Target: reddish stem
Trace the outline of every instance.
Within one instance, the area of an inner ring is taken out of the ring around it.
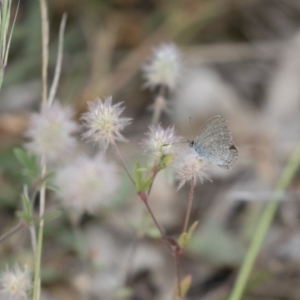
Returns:
[[[115,143],[112,143],[111,145],[117,156],[124,168],[127,174],[134,185],[135,187],[135,182],[129,171],[127,166],[125,162],[118,149],[118,148]]]
[[[152,211],[152,210],[149,205],[148,200],[148,194],[151,190],[151,185],[147,193],[143,192],[138,193],[139,196],[145,205],[154,223],[158,229],[161,235],[162,239],[169,249],[171,253],[174,258],[176,267],[177,287],[179,295],[179,300],[181,300],[181,294],[180,277],[179,262],[179,258],[182,252],[179,245],[178,246],[177,242],[172,239],[167,237],[164,233],[162,229]],[[125,162],[122,157],[115,143],[113,143],[112,146],[117,156],[129,177],[134,185],[135,187],[135,182],[130,174]],[[153,181],[157,173],[157,169],[153,169]]]
[[[148,197],[150,193],[151,192],[154,181],[156,176],[158,172],[157,166],[155,165],[154,164],[152,171],[152,181],[147,193]]]

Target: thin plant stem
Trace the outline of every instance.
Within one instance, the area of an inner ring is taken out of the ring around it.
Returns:
[[[159,89],[158,93],[155,98],[153,106],[152,124],[154,125],[158,124],[162,112],[165,107],[163,101],[165,101],[165,99],[166,87],[163,85],[161,85]]]
[[[20,222],[13,227],[8,231],[2,235],[0,237],[0,243],[2,242],[7,238],[17,232],[28,225],[26,223],[24,220],[21,220]]]
[[[61,21],[60,25],[59,36],[59,41],[57,59],[55,70],[55,73],[52,85],[50,89],[48,101],[48,104],[51,105],[55,97],[55,93],[57,92],[58,83],[60,78],[63,54],[64,35],[67,18],[67,14],[64,14]]]
[[[154,215],[152,210],[149,205],[148,201],[143,201],[146,206],[149,213],[150,214],[152,219],[159,231],[161,235],[162,240],[164,241],[166,245],[169,249],[174,258],[174,260],[177,259],[178,255],[174,250],[171,245],[172,240],[167,237],[163,231],[156,218]]]
[[[39,215],[40,219],[39,224],[38,234],[37,251],[35,257],[35,262],[34,281],[33,300],[39,300],[41,281],[40,277],[41,269],[41,262],[42,250],[43,240],[44,222],[45,202],[45,198],[46,190],[45,183],[43,183],[40,189],[40,208]],[[46,164],[45,157],[42,157],[41,161],[42,173],[42,177],[44,177],[46,173]]]
[[[36,258],[37,249],[37,245],[36,232],[35,227],[32,223],[32,225],[30,225],[29,230],[31,239],[31,243],[34,255]]]
[[[164,240],[166,237],[163,231],[155,217],[151,208],[150,207],[148,203],[148,201],[144,201],[146,207],[153,220],[161,235]],[[169,247],[169,244],[168,245]]]
[[[12,35],[15,25],[20,3],[18,2],[17,8],[13,22],[9,33],[9,27],[11,10],[11,6],[12,0],[5,0],[0,2],[0,89],[1,89],[3,81],[4,73],[5,73],[8,56],[11,41]]]
[[[42,87],[43,88],[42,93],[42,103],[46,103],[47,101],[48,95],[47,97],[48,91],[48,82],[47,84],[48,76],[47,72],[48,66],[49,56],[48,52],[49,40],[49,28],[48,13],[46,0],[40,0],[41,19],[42,25],[42,84],[43,82]]]
[[[34,223],[32,219],[29,225],[29,230],[31,239],[31,243],[34,255],[34,257],[36,256],[37,246],[37,240],[35,224]],[[33,195],[31,199],[30,198],[28,193],[28,189],[27,185],[24,185],[23,192],[24,195],[29,199],[30,199],[30,201],[33,205],[33,199],[34,199],[36,194],[36,190],[34,190]],[[33,206],[34,205],[30,206],[33,207]]]
[[[43,241],[44,225],[45,200],[46,194],[46,185],[44,181],[40,189],[40,205],[39,218],[40,216],[38,234],[37,248],[35,258],[34,282],[33,293],[33,300],[37,300],[40,298],[41,282],[40,274],[41,272],[41,262]],[[48,67],[49,56],[48,52],[49,38],[49,30],[48,13],[46,0],[40,0],[41,19],[42,27],[42,103],[47,103],[48,87],[47,83],[48,77],[47,71]],[[41,177],[44,178],[46,174],[46,160],[45,156],[42,156],[41,161]]]
[[[151,217],[154,222],[160,233],[162,238],[173,254],[173,251],[170,245],[167,240],[167,238],[164,233],[161,227],[155,217],[148,203],[148,198],[147,194],[144,194],[145,200],[139,193],[139,196],[144,203]],[[114,143],[112,143],[112,146],[117,156],[125,170],[132,182],[135,187],[135,182],[131,175],[130,174],[127,166],[123,158],[118,149],[117,145]]]
[[[0,91],[1,89],[4,75],[6,68],[8,56],[13,32],[19,7],[19,1],[18,3],[16,11],[13,22],[9,33],[9,25],[11,16],[11,8],[12,0],[3,0],[5,1],[0,1]]]
[[[176,293],[178,297],[176,297],[176,300],[180,300],[182,299],[181,282],[180,265],[179,260],[179,256],[175,256],[174,259],[175,263],[176,275],[176,279],[177,293]]]
[[[180,274],[177,268],[179,268],[178,256],[179,256],[173,249],[170,243],[171,242],[169,238],[165,235],[154,214],[148,202],[148,194],[144,193],[143,194],[138,194],[141,199],[145,205],[155,225],[159,231],[161,235],[161,237],[164,242],[169,249],[175,261],[176,265],[177,288],[181,296],[180,278]],[[131,176],[128,169],[126,164],[115,143],[112,143],[112,146],[117,156],[133,184],[135,187],[135,182]]]
[[[158,172],[157,169],[157,167],[155,167],[155,170],[152,175],[152,181],[147,192],[148,197],[151,192],[153,185],[155,179]]]
[[[185,218],[183,230],[183,233],[188,231],[187,230],[189,221],[192,208],[192,207],[194,196],[195,180],[194,175],[191,180],[191,182],[189,194],[189,198],[188,205]]]
[[[123,158],[118,149],[118,148],[115,143],[110,144],[112,145],[113,149],[115,152],[117,156],[120,161],[126,172],[133,184],[135,187],[135,182],[129,171],[127,166]]]
[[[278,183],[275,195],[272,201],[269,203],[267,205],[261,216],[256,229],[249,249],[248,250],[232,292],[228,300],[237,300],[241,299],[259,251],[261,247],[269,228],[277,210],[279,204],[279,200],[282,196],[282,194],[287,188],[290,184],[300,164],[300,141],[298,143],[285,168]]]
[[[132,244],[128,257],[125,270],[125,274],[124,278],[126,278],[126,274],[127,274],[131,273],[129,271],[131,267],[133,258],[136,251],[137,250],[139,241],[141,238],[140,236],[136,236]],[[147,192],[147,197],[148,197],[152,189],[153,183],[156,176],[158,172],[156,171],[157,172],[153,172],[153,179],[149,188]],[[147,210],[145,207],[142,214],[143,216],[146,214]]]

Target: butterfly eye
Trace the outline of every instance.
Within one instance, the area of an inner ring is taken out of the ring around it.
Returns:
[[[231,150],[236,150],[237,152],[237,148],[233,145],[232,145],[228,148]]]

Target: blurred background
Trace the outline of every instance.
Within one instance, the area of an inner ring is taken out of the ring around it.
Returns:
[[[218,114],[226,118],[239,151],[239,161],[231,171],[212,167],[207,172],[213,182],[207,181],[196,186],[192,220],[200,221],[190,245],[181,260],[182,275],[192,274],[193,280],[187,299],[225,299],[230,291],[262,210],[273,195],[277,181],[300,135],[300,0],[191,0],[187,1],[129,0],[53,0],[49,3],[50,37],[50,55],[49,78],[53,78],[57,52],[59,24],[63,13],[67,12],[68,17],[65,36],[62,72],[57,97],[63,104],[71,105],[75,110],[77,118],[85,111],[87,101],[112,95],[115,103],[123,100],[126,107],[125,116],[134,118],[133,125],[127,127],[124,134],[130,142],[119,146],[131,169],[137,159],[143,161],[140,143],[151,122],[151,113],[148,108],[153,103],[156,92],[143,89],[142,67],[151,57],[154,48],[162,43],[174,42],[181,50],[184,69],[179,85],[168,97],[171,112],[162,115],[162,126],[174,125],[181,137],[190,138],[189,117],[192,116],[192,133],[196,134],[207,119]],[[171,299],[174,281],[173,263],[168,251],[160,240],[147,237],[137,239],[135,229],[128,225],[128,220],[138,225],[143,217],[143,207],[128,180],[122,179],[122,189],[110,208],[82,218],[77,235],[65,215],[46,222],[43,261],[43,299],[132,299],[136,300]],[[0,99],[0,226],[2,234],[17,223],[16,212],[21,206],[20,196],[25,180],[12,149],[24,143],[23,132],[27,128],[29,113],[39,110],[41,99],[41,26],[39,1],[21,0]],[[287,192],[282,196],[279,209],[251,277],[244,299],[300,299],[300,235],[299,174]],[[151,196],[151,205],[159,221],[169,236],[176,238],[182,229],[189,190],[188,184],[177,192],[175,181],[165,174],[160,174],[154,184]],[[28,231],[22,230],[0,244],[0,267],[15,261],[29,265],[33,264]],[[98,150],[90,145],[82,145],[86,152],[93,154]],[[78,243],[89,255],[83,258],[78,251]],[[126,296],[125,286],[131,288],[131,296]],[[46,198],[50,201],[55,197],[50,191]],[[13,12],[17,9],[14,1]]]

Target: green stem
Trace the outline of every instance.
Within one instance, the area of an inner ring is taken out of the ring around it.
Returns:
[[[185,220],[184,222],[183,233],[186,233],[188,228],[188,225],[192,208],[192,207],[194,196],[195,180],[194,175],[191,180],[191,183],[189,195],[188,207],[187,208]]]
[[[39,299],[40,285],[41,281],[40,279],[41,263],[42,249],[43,241],[43,237],[44,221],[43,216],[39,216],[41,217],[39,224],[38,238],[37,251],[35,259],[35,263],[34,280],[34,285],[33,300],[37,300]],[[43,186],[40,191],[41,195],[41,198],[46,196],[45,195],[45,187]]]
[[[41,270],[41,261],[42,251],[43,241],[44,219],[45,205],[45,201],[46,187],[44,182],[40,190],[40,211],[39,215],[40,219],[39,224],[38,239],[37,250],[35,258],[34,284],[33,299],[34,300],[38,300],[39,298],[41,282],[40,276]],[[45,176],[46,172],[46,165],[45,158],[43,157],[41,162],[42,168],[42,178]]]
[[[1,91],[2,83],[3,83],[4,71],[0,65],[0,89]]]
[[[241,299],[251,272],[259,251],[267,233],[275,214],[278,207],[280,198],[291,182],[300,164],[300,143],[299,141],[285,168],[277,185],[275,196],[270,203],[268,203],[260,219],[254,234],[252,242],[244,260],[241,268],[236,282],[232,292],[228,300],[237,300]]]

